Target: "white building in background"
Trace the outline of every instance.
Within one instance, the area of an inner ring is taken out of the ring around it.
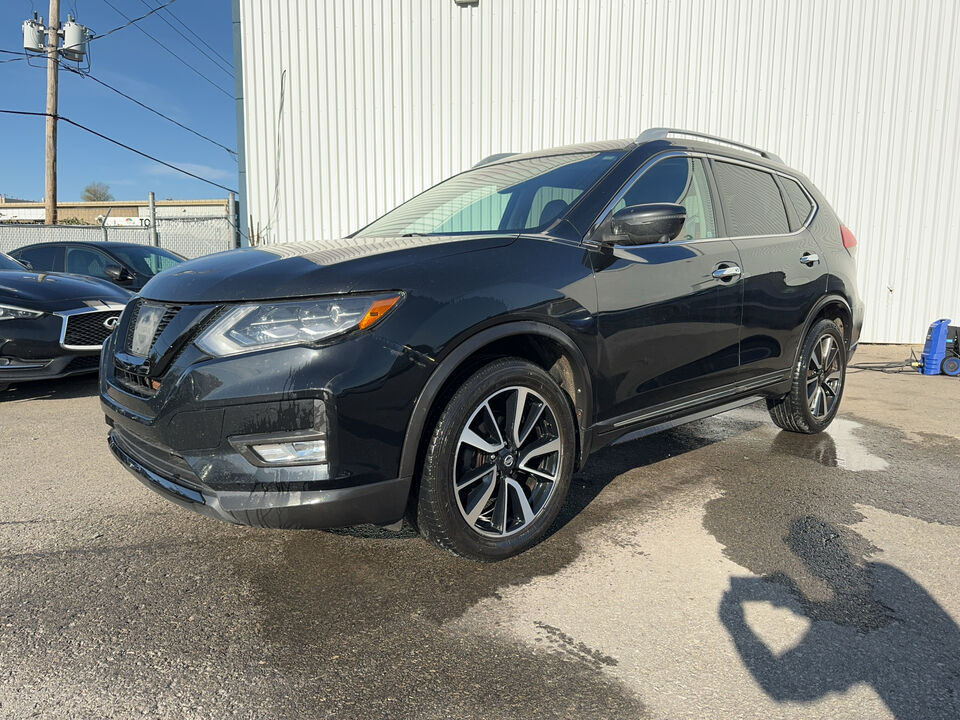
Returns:
[[[470,7],[451,0],[234,0],[243,223],[265,243],[342,236],[357,229],[409,197],[493,153],[529,150],[592,140],[631,137],[654,125],[687,128],[737,139],[775,152],[819,186],[859,239],[860,285],[868,309],[862,339],[871,342],[922,342],[928,323],[944,315],[960,321],[960,186],[955,163],[960,155],[960,1],[944,0],[482,0]]]

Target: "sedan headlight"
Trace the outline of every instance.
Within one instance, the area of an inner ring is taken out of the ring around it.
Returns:
[[[44,313],[39,311],[12,306],[0,304],[0,321],[12,319],[29,319],[41,317]]]
[[[345,296],[334,298],[246,305],[232,307],[197,338],[194,343],[206,353],[219,357],[260,350],[321,341],[353,330],[371,327],[392,309],[401,296],[395,293],[389,294]]]

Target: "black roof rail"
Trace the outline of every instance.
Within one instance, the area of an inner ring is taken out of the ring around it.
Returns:
[[[638,144],[645,142],[667,139],[670,135],[688,136],[692,138],[704,140],[755,153],[764,158],[777,162],[782,163],[782,159],[776,154],[739,142],[695,131],[673,128],[658,127],[645,130],[634,140]]]
[[[471,167],[474,168],[489,164],[508,157],[518,154],[514,152],[507,152],[503,153],[499,153],[490,155],[484,158]]]

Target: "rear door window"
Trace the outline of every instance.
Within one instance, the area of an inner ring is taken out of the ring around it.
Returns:
[[[733,237],[764,236],[790,233],[790,227],[782,197],[773,175],[767,172],[736,164],[714,161],[714,171],[723,206],[727,235]]]
[[[60,269],[62,262],[62,247],[51,245],[43,245],[16,251],[10,254],[17,259],[29,263],[32,269],[37,272],[54,272]]]

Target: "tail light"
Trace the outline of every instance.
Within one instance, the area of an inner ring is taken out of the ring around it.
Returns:
[[[843,245],[852,256],[856,251],[857,241],[850,229],[841,224],[841,239]]]

